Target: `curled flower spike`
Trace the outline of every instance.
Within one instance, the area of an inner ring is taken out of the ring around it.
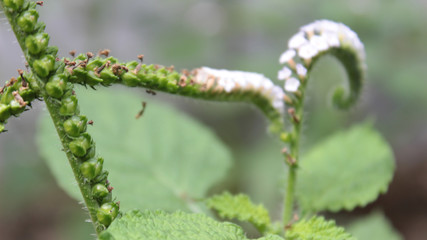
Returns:
[[[328,53],[333,55],[341,61],[345,68],[348,74],[350,82],[350,87],[348,95],[342,87],[337,88],[334,93],[333,100],[335,105],[340,108],[347,108],[353,104],[357,98],[361,89],[366,69],[364,47],[355,32],[343,24],[327,20],[320,20],[304,26],[289,40],[288,45],[289,49],[284,52],[279,58],[279,62],[287,65],[278,72],[278,80],[285,80],[284,89],[288,92],[296,92],[302,83],[306,78],[315,61],[321,56]]]

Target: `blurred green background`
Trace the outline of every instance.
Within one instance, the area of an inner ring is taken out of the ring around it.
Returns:
[[[206,1],[186,0],[124,0],[60,1],[45,1],[45,6],[40,9],[40,19],[48,24],[46,30],[51,36],[51,44],[60,47],[59,56],[67,56],[68,51],[75,49],[79,52],[96,51],[105,48],[111,49],[112,55],[124,61],[135,60],[138,54],[144,54],[146,63],[173,64],[178,69],[205,66],[259,72],[274,80],[279,68],[278,57],[287,47],[287,41],[300,27],[317,19],[328,19],[344,23],[358,33],[367,50],[368,76],[361,102],[349,112],[338,112],[332,109],[328,100],[333,85],[345,80],[343,69],[333,58],[325,58],[318,63],[310,80],[303,146],[303,151],[334,131],[368,118],[374,119],[376,126],[393,147],[397,164],[396,173],[388,193],[363,209],[332,215],[341,223],[378,209],[382,210],[393,225],[406,239],[425,239],[427,228],[427,147],[427,38],[426,21],[427,1],[421,0],[394,1],[390,0],[333,0],[329,1],[231,0]],[[92,225],[83,222],[87,217],[81,206],[60,190],[39,154],[35,140],[37,118],[44,109],[43,103],[35,103],[32,111],[27,112],[17,119],[11,119],[7,125],[8,133],[0,135],[0,239],[91,239]],[[216,188],[248,193],[257,202],[263,202],[277,218],[284,178],[278,176],[282,170],[280,163],[280,144],[267,134],[265,120],[257,110],[242,104],[228,104],[201,102],[163,94],[152,97],[139,90],[140,95],[148,101],[161,101],[179,108],[198,119],[213,130],[233,151],[235,164],[228,179]],[[0,83],[17,74],[16,69],[25,67],[22,54],[8,25],[3,18],[0,25]]]

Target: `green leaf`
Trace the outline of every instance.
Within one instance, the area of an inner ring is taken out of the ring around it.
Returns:
[[[113,195],[117,197],[123,211],[135,208],[145,209],[186,210],[200,211],[192,199],[204,197],[207,190],[214,184],[224,177],[231,164],[231,157],[229,151],[210,130],[177,110],[169,107],[149,101],[144,114],[140,119],[135,119],[135,115],[141,110],[141,101],[147,97],[139,97],[127,91],[101,89],[96,91],[81,91],[77,94],[81,108],[81,112],[94,121],[93,127],[88,125],[88,130],[96,143],[97,154],[105,158],[104,169],[109,171],[109,180],[114,188]],[[40,122],[39,146],[41,154],[46,160],[52,172],[63,189],[79,201],[81,197],[65,155],[61,150],[58,137],[53,127],[51,120],[46,117]]]
[[[163,211],[157,211],[153,212],[147,210],[142,212],[137,209],[127,213],[121,218],[113,222],[107,230],[100,235],[100,240],[134,240],[138,239],[175,240],[217,240],[221,239],[234,240],[246,240],[245,234],[239,226],[228,222],[218,222],[202,214],[191,214],[180,211],[169,214]],[[284,239],[276,235],[270,235],[259,239],[266,240],[282,240]]]
[[[335,134],[319,144],[315,147],[303,157],[300,165],[296,195],[303,210],[315,212],[325,210],[334,211],[338,211],[342,209],[351,210],[358,206],[363,206],[375,200],[379,194],[387,191],[388,185],[392,179],[395,166],[393,154],[391,149],[381,135],[372,128],[371,124],[364,123],[353,127],[347,131],[342,131]]]
[[[347,229],[351,234],[361,240],[367,239],[384,240],[401,240],[404,238],[400,234],[395,231],[384,215],[380,212],[375,212],[365,217],[364,217],[350,224],[350,225]]]
[[[322,240],[326,239],[331,240],[357,240],[348,233],[342,227],[338,227],[333,220],[327,221],[322,217],[315,216],[308,220],[304,220],[304,219],[293,225],[292,225],[290,229],[286,231],[285,236],[285,240]]]
[[[248,195],[243,194],[239,194],[234,196],[227,192],[220,195],[216,195],[206,200],[206,205],[211,209],[216,210],[221,218],[226,219],[237,219],[241,221],[248,222],[252,224],[262,233],[266,231],[271,227],[270,217],[268,212],[262,204],[256,205],[252,203]]]

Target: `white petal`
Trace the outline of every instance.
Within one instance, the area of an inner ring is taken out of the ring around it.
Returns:
[[[300,83],[298,79],[294,78],[289,78],[291,79],[286,80],[284,87],[285,90],[289,92],[296,92],[298,89],[300,85]]]
[[[328,32],[323,32],[321,35],[326,41],[330,48],[331,47],[338,47],[340,46],[340,42],[337,34]]]
[[[307,73],[307,69],[301,64],[297,64],[296,66],[296,70],[298,75],[301,76],[305,77]]]
[[[314,35],[310,40],[310,44],[314,46],[318,51],[323,51],[327,50],[329,46],[328,45],[327,41],[322,36]]]
[[[283,69],[279,70],[278,75],[278,79],[280,80],[284,80],[290,77],[292,73],[292,72],[289,68],[285,66]]]
[[[299,49],[298,53],[301,58],[306,59],[310,59],[315,56],[318,52],[317,48],[310,44],[306,44],[302,46]]]
[[[288,47],[291,48],[296,49],[303,45],[304,44],[308,42],[304,35],[304,32],[300,32],[291,37],[291,38],[288,43]]]
[[[287,62],[293,58],[296,54],[295,50],[290,49],[290,50],[285,51],[280,57],[279,61],[282,65],[283,64]]]

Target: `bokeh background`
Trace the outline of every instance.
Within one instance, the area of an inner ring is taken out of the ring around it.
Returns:
[[[204,66],[259,72],[274,80],[279,68],[278,57],[286,48],[288,39],[303,25],[318,19],[328,19],[345,23],[358,33],[367,50],[368,76],[361,102],[349,112],[338,112],[332,109],[328,100],[332,85],[346,80],[340,65],[332,58],[324,58],[317,64],[311,79],[304,134],[303,151],[333,132],[366,119],[373,119],[376,127],[391,144],[396,158],[397,170],[388,192],[367,207],[332,215],[341,222],[379,210],[383,211],[394,227],[407,239],[424,239],[427,235],[427,55],[427,14],[427,0],[328,0],[324,1],[242,0],[131,0],[115,1],[111,0],[73,1],[46,1],[40,12],[41,20],[46,22],[52,44],[60,47],[59,56],[66,56],[69,50],[74,49],[78,52],[97,51],[104,48],[111,49],[112,55],[124,61],[135,60],[138,54],[144,54],[146,63],[173,64],[177,69]],[[37,132],[36,122],[44,107],[42,103],[35,103],[32,111],[27,112],[17,119],[11,119],[7,125],[8,133],[0,135],[0,239],[46,240],[51,239],[91,239],[92,226],[84,221],[87,217],[79,205],[59,188],[44,162],[39,156],[35,136]],[[257,202],[262,202],[273,212],[277,210],[281,200],[279,187],[285,179],[271,177],[273,171],[277,172],[278,145],[267,132],[265,120],[254,108],[239,104],[207,103],[160,94],[152,98],[140,90],[140,94],[149,101],[162,101],[182,109],[208,126],[232,149],[235,163],[228,179],[211,191],[226,189],[248,193]],[[16,68],[25,68],[22,54],[7,23],[2,18],[0,26],[0,80],[2,84],[17,73]]]

